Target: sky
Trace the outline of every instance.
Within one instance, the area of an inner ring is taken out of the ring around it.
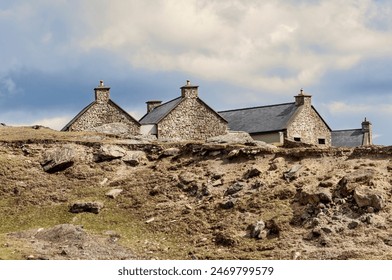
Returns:
[[[292,102],[301,89],[312,96],[313,105],[333,130],[360,128],[365,117],[373,124],[374,144],[392,145],[392,1],[372,0],[264,0],[127,0],[23,0],[1,0],[0,8],[0,122],[10,125],[43,125],[59,130],[94,99],[94,89],[102,79],[111,89],[111,99],[137,119],[145,114],[147,100],[167,101],[180,96],[180,88],[188,80],[199,87],[199,97],[217,111],[240,108]]]

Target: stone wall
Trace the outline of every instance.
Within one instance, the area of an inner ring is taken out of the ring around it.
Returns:
[[[111,123],[123,123],[127,125],[129,129],[129,135],[140,135],[140,129],[138,123],[136,122],[126,114],[110,102],[108,103],[95,102],[89,109],[85,112],[70,126],[69,131],[78,131],[91,130],[92,128]]]
[[[192,140],[204,140],[210,137],[226,134],[227,132],[227,123],[219,117],[202,103],[198,98],[184,98],[184,100],[172,111],[158,124],[158,137],[161,138],[173,139]]]
[[[319,143],[319,139],[325,139],[325,146],[331,146],[331,132],[313,108],[305,105],[306,106],[300,106],[296,115],[293,121],[289,125],[287,129],[287,133],[286,137],[290,140],[294,141],[294,137],[299,137],[301,140],[301,142],[318,145]]]

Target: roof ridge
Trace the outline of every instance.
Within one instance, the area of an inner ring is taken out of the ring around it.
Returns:
[[[361,130],[363,129],[361,128],[354,128],[352,129],[345,129],[333,130],[330,132],[335,132],[346,131]]]
[[[255,109],[271,107],[277,106],[288,105],[295,104],[295,102],[290,102],[288,103],[274,104],[270,105],[258,106],[242,108],[237,109],[233,109],[221,111],[217,112],[219,113],[229,112],[245,110]]]

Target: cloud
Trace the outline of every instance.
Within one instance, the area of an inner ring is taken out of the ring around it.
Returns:
[[[13,95],[19,92],[21,92],[21,89],[19,89],[13,79],[9,77],[5,77],[1,78],[0,76],[0,96],[6,96]]]
[[[392,115],[392,104],[374,104],[366,103],[368,104],[358,103],[347,103],[340,101],[336,101],[325,105],[326,106],[330,114],[337,115],[341,115],[362,114],[369,113],[375,115]]]
[[[46,126],[53,129],[59,130],[65,126],[73,117],[73,116],[66,114],[62,114],[58,112],[54,112],[46,111],[45,112],[39,111],[30,111],[14,110],[12,111],[0,112],[0,121],[8,126],[24,126],[41,125]]]
[[[365,58],[381,56],[392,56],[390,47],[392,40],[391,21],[385,21],[382,29],[376,21],[378,11],[383,10],[384,14],[391,15],[391,10],[385,9],[386,3],[379,3],[372,1],[318,1],[314,3],[303,1],[296,2],[278,1],[186,1],[162,0],[160,1],[123,1],[99,2],[98,8],[105,11],[98,21],[90,15],[90,33],[81,43],[81,47],[87,52],[93,49],[105,49],[122,57],[135,67],[165,71],[181,71],[205,79],[226,81],[247,87],[278,91],[292,89],[317,83],[326,72],[337,69],[349,69]],[[277,72],[270,76],[269,71],[273,66],[287,69],[284,75]],[[86,1],[85,6],[94,5]]]

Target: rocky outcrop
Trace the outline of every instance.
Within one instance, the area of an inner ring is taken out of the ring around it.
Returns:
[[[72,213],[77,213],[88,212],[92,213],[97,214],[100,212],[104,205],[100,202],[77,202],[73,204],[72,204],[69,211]]]
[[[377,191],[372,190],[365,186],[360,186],[360,187],[355,188],[353,198],[354,196],[355,201],[359,207],[371,207],[378,211],[379,210],[383,209],[385,206],[385,201],[381,193]]]
[[[100,149],[98,151],[96,155],[97,160],[99,161],[103,161],[110,160],[119,159],[125,156],[126,154],[126,150],[116,145],[102,145]]]
[[[70,167],[74,164],[75,160],[76,152],[74,148],[70,146],[63,146],[65,147],[61,147],[49,150],[50,151],[45,152],[43,159],[41,162],[41,167],[42,165],[43,170],[49,173],[54,173],[60,171],[62,171]]]

